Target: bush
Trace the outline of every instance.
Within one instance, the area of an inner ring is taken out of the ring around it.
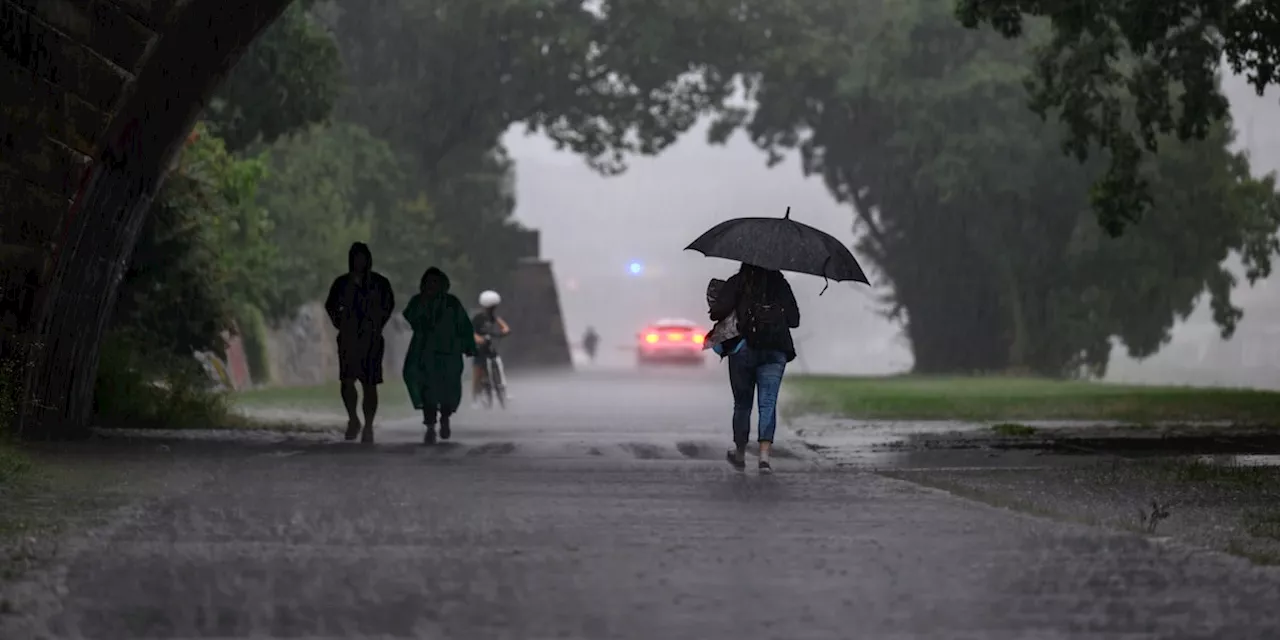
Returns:
[[[148,347],[146,341],[122,332],[113,332],[104,339],[95,390],[95,414],[99,426],[111,428],[212,428],[226,424],[230,415],[228,397],[223,393],[216,391],[209,377],[194,357],[181,357]]]
[[[271,380],[269,363],[268,336],[265,318],[262,312],[256,306],[246,306],[239,314],[238,330],[242,341],[248,368],[251,379],[254,384],[268,384]]]
[[[28,458],[11,442],[11,438],[6,434],[0,436],[0,490],[10,486],[29,472],[31,468],[31,464]]]

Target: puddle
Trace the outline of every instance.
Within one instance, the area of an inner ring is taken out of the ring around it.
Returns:
[[[992,425],[1001,422],[925,421],[874,421],[805,416],[790,421],[789,427],[810,448],[836,464],[876,468],[973,468],[1052,467],[1091,464],[1103,456],[1130,458],[1187,458],[1200,455],[1209,463],[1249,466],[1280,466],[1280,430],[1220,429],[1231,425],[1224,422],[1149,424],[1137,429],[1132,423],[1087,421],[1016,421],[1036,431],[1022,436],[1003,435],[992,430]]]

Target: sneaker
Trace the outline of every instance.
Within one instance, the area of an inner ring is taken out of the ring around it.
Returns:
[[[371,424],[368,424],[364,426],[361,436],[361,443],[366,444],[370,444],[374,442],[373,428]]]
[[[729,449],[726,454],[726,458],[730,465],[739,470],[744,470],[746,465],[745,464],[745,457],[739,457],[738,452],[733,449]]]
[[[434,425],[427,425],[426,432],[424,436],[424,444],[428,445],[432,445],[436,443],[436,431]]]
[[[439,435],[442,440],[449,440],[451,436],[450,416],[441,416],[440,421],[440,430]]]
[[[772,468],[770,462],[764,460],[760,460],[758,464],[759,473],[763,475],[768,475],[772,474]]]
[[[355,441],[360,434],[362,426],[359,420],[350,420],[344,437],[346,441]]]

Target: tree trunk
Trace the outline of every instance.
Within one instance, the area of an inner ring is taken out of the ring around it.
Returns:
[[[100,341],[114,304],[117,289],[149,207],[164,174],[210,96],[251,41],[284,10],[290,0],[193,0],[164,34],[136,80],[132,95],[112,120],[104,148],[67,217],[67,233],[58,246],[53,276],[40,297],[36,326],[38,338],[29,351],[33,364],[24,381],[24,399],[18,433],[31,439],[62,439],[87,435],[91,415]]]
[[[1008,373],[1022,375],[1029,372],[1029,354],[1031,346],[1025,307],[1021,289],[1018,282],[1018,276],[1007,256],[1002,256],[1000,261],[1004,292],[1004,306],[1009,315],[1009,328],[1010,332],[1007,368]]]

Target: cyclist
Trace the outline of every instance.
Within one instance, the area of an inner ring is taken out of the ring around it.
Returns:
[[[477,348],[473,363],[473,405],[478,405],[479,397],[482,392],[482,380],[487,370],[486,366],[488,358],[498,358],[497,348],[491,338],[508,335],[510,329],[506,322],[497,314],[497,308],[501,301],[501,297],[496,291],[486,290],[479,295],[481,311],[472,318]]]

